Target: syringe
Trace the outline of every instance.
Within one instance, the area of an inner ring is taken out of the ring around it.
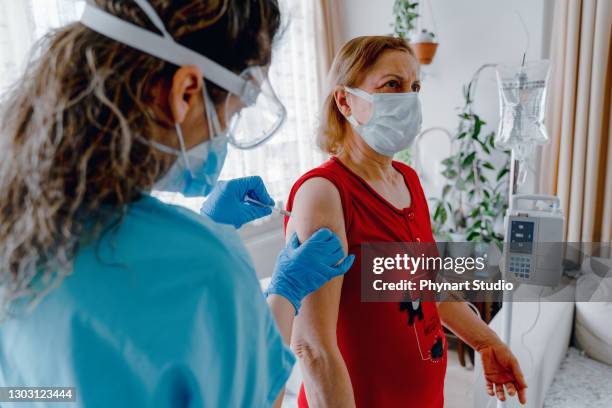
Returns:
[[[275,205],[266,204],[248,196],[246,198],[245,196],[245,201],[262,207],[267,207],[276,212],[286,217],[290,217],[291,213],[290,212],[283,209],[275,206]]]

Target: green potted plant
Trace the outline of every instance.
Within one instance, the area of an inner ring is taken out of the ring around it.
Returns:
[[[422,64],[426,65],[431,63],[436,52],[438,44],[434,33],[427,29],[423,29],[419,32],[415,33],[416,27],[416,23],[420,16],[418,12],[419,2],[407,0],[395,0],[393,8],[394,21],[393,25],[394,29],[394,35],[401,38],[409,39],[412,45],[418,60]]]
[[[472,93],[475,87],[476,75],[464,89],[464,97],[465,103],[459,114],[459,124],[453,140],[457,147],[456,152],[442,161],[445,184],[443,188],[441,198],[432,200],[434,205],[432,220],[433,228],[437,238],[442,241],[494,243],[500,247],[504,237],[497,228],[501,224],[507,207],[508,195],[508,176],[510,169],[510,153],[504,151],[500,166],[494,166],[494,131],[483,135],[482,128],[485,123],[473,110],[473,102]]]

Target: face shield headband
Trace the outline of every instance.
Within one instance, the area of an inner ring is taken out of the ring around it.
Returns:
[[[162,34],[160,35],[123,20],[99,8],[88,1],[80,21],[84,25],[100,34],[177,66],[195,65],[199,68],[207,80],[221,87],[229,92],[225,111],[229,142],[240,150],[253,148],[267,141],[282,125],[286,116],[286,110],[276,95],[262,67],[250,67],[239,75],[208,58],[176,42],[168,32],[162,20],[147,0],[133,0],[141,8],[149,19]],[[235,114],[230,113],[230,107],[234,107]],[[238,97],[238,104],[234,99]]]

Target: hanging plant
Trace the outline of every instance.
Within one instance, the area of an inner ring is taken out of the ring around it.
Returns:
[[[416,29],[416,22],[419,16],[417,12],[419,4],[418,2],[406,0],[395,0],[393,7],[394,23],[392,24],[394,31],[394,36],[408,40],[411,34]],[[410,148],[409,148],[397,153],[393,158],[408,165],[411,165],[412,159],[412,154]]]
[[[398,37],[408,39],[410,35],[416,27],[415,23],[419,16],[417,12],[419,3],[417,2],[406,0],[395,0],[393,8],[394,22],[393,26],[394,28],[394,35]]]
[[[394,24],[394,35],[401,38],[409,39],[412,45],[420,64],[426,65],[431,63],[436,52],[438,44],[434,33],[427,29],[423,29],[419,32],[415,33],[418,21],[421,17],[418,12],[419,8],[419,2],[407,0],[395,0],[393,8]],[[433,12],[432,14],[432,22],[433,20]]]
[[[473,101],[471,95],[475,87],[476,80],[481,68],[463,91],[465,103],[459,114],[459,123],[453,141],[458,147],[457,152],[442,161],[443,169],[442,174],[447,182],[443,186],[441,198],[432,200],[434,204],[432,224],[436,237],[443,241],[467,241],[502,244],[504,235],[496,229],[503,219],[507,207],[508,197],[508,177],[510,169],[510,152],[505,150],[501,165],[497,167],[493,164],[494,142],[495,131],[483,135],[482,129],[485,123],[473,110]]]
[[[431,63],[434,57],[438,47],[438,43],[436,42],[434,33],[426,29],[422,29],[420,33],[413,38],[412,42],[413,48],[418,59],[421,64],[427,65]]]

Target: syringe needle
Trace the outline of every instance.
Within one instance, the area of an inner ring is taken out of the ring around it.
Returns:
[[[281,208],[279,208],[274,205],[266,204],[248,196],[246,198],[245,196],[245,201],[262,207],[266,207],[284,216],[289,217],[291,216],[291,213]]]

